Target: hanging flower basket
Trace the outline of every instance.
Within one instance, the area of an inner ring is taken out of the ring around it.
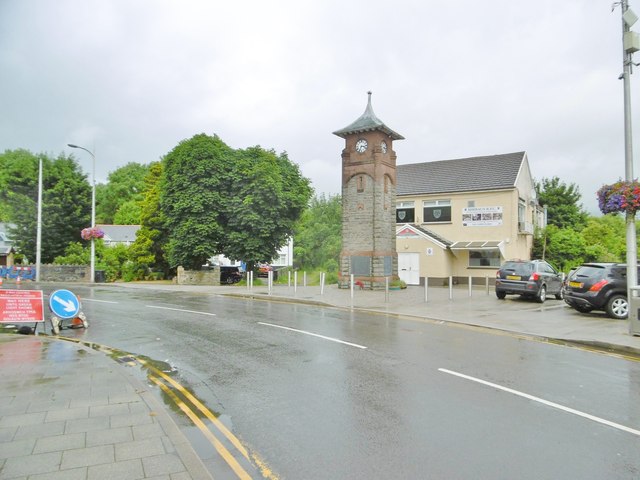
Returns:
[[[603,185],[597,192],[598,201],[600,210],[604,214],[621,212],[635,214],[640,208],[640,183],[636,180],[630,182],[621,180],[611,185]]]
[[[104,237],[104,231],[97,227],[88,227],[90,228],[86,228],[81,231],[81,238],[84,240],[99,239]]]

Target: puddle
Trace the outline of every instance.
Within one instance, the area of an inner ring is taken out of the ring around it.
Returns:
[[[209,408],[206,403],[197,396],[187,380],[180,376],[177,368],[165,361],[158,360],[142,355],[136,355],[130,352],[93,343],[78,341],[82,345],[105,354],[120,364],[133,368],[138,372],[140,380],[144,381],[162,400],[165,405],[174,413],[183,418],[191,421],[185,413],[171,396],[177,396],[180,402],[187,404],[189,408],[198,418],[203,419],[208,416],[195,403],[201,404],[205,410],[216,418],[220,417],[220,413]],[[169,388],[172,393],[168,394],[153,381],[151,377],[158,379]],[[162,374],[175,381],[177,385],[173,385],[170,381],[163,378]]]

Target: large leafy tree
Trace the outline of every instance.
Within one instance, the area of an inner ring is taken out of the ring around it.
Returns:
[[[247,264],[247,269],[252,269],[256,262],[270,262],[275,256],[279,248],[286,244],[289,237],[293,235],[294,227],[307,205],[312,192],[308,180],[302,176],[297,166],[290,161],[285,153],[278,155],[273,151],[256,146],[245,150],[236,151],[236,162],[228,169],[231,180],[227,185],[229,193],[222,203],[224,207],[223,218],[225,234],[221,243],[224,255],[233,260],[244,260]]]
[[[337,271],[341,244],[341,229],[342,215],[341,196],[326,196],[322,195],[311,200],[309,207],[303,214],[295,229],[294,240],[294,258],[298,267],[308,269],[323,269],[330,272]]]
[[[199,269],[213,255],[221,252],[225,233],[222,215],[226,196],[229,195],[231,178],[229,172],[235,162],[235,152],[216,136],[212,137],[200,133],[189,139],[183,141],[164,157],[164,172],[160,203],[162,212],[166,220],[166,225],[170,232],[170,237],[167,247],[167,258],[171,267],[183,266],[188,269]]]
[[[572,228],[578,231],[585,226],[588,216],[580,203],[581,195],[579,188],[576,184],[566,184],[557,177],[553,177],[549,179],[544,177],[540,182],[535,182],[535,188],[540,204],[546,207],[547,213],[548,224],[556,226],[559,228]]]
[[[16,226],[10,232],[17,248],[31,261],[35,260],[36,252],[38,173],[38,160],[42,159],[43,169],[42,232],[41,259],[43,263],[51,262],[55,257],[63,254],[68,244],[72,242],[80,241],[80,230],[90,224],[91,187],[73,157],[61,155],[54,159],[42,154],[37,156],[23,150],[5,152],[0,157],[1,172],[0,179],[1,202],[7,206],[3,210],[8,213],[7,220]]]
[[[131,162],[111,172],[108,177],[108,181],[106,185],[99,185],[97,189],[97,206],[96,213],[97,223],[114,224],[137,224],[140,222],[139,218],[135,218],[136,211],[132,209],[132,204],[141,201],[143,197],[144,179],[148,171],[148,166],[133,162]],[[125,210],[118,217],[118,213],[120,209]]]
[[[164,158],[164,178],[161,199],[161,206],[170,235],[166,253],[171,267],[180,265],[190,269],[200,268],[211,256],[221,253],[233,260],[244,260],[249,268],[259,261],[270,261],[293,233],[293,227],[306,206],[311,194],[309,182],[284,153],[279,155],[258,146],[243,150],[230,149],[219,137],[200,134],[182,142]]]

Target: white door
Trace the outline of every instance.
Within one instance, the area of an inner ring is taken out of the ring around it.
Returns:
[[[398,253],[398,274],[401,280],[402,280],[408,285],[420,285],[419,268],[419,253]]]

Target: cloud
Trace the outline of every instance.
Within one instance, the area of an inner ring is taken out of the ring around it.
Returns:
[[[317,192],[339,193],[342,140],[330,133],[354,121],[366,108],[366,91],[373,90],[373,108],[383,121],[407,138],[395,144],[399,164],[527,150],[535,178],[557,176],[580,187],[586,208],[596,214],[595,192],[600,185],[624,176],[624,156],[622,84],[617,78],[622,69],[620,12],[600,2],[536,0],[479,2],[468,0],[453,2],[409,0],[392,4],[378,0],[349,2],[286,1],[271,3],[248,0],[238,2],[87,0],[61,0],[50,2],[8,0],[0,3],[0,60],[2,97],[0,123],[0,148],[60,153],[68,142],[96,149],[98,181],[106,179],[107,173],[131,161],[146,163],[159,159],[182,140],[198,133],[216,133],[234,149],[257,145],[286,152],[312,180]],[[632,99],[637,96],[637,79],[632,76]],[[634,134],[640,122],[634,110]]]

